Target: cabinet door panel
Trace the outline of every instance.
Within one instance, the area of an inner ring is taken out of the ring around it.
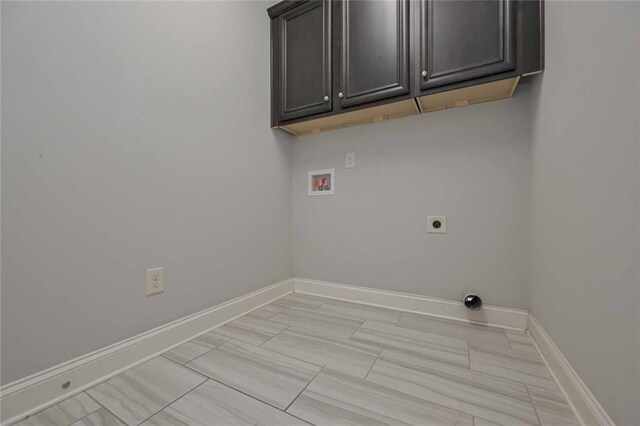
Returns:
[[[409,89],[409,13],[408,0],[342,0],[339,14],[340,27],[338,32],[340,49],[339,70],[340,79],[338,89],[343,96],[340,100],[340,108],[367,103],[408,93]]]
[[[332,110],[331,87],[331,39],[330,12],[331,2],[327,0],[307,2],[279,16],[279,25],[280,87],[280,120],[286,120]]]
[[[511,0],[421,0],[420,11],[420,34],[421,89],[429,88],[458,82],[515,69],[516,65],[515,56],[515,27],[516,23],[515,6]]]

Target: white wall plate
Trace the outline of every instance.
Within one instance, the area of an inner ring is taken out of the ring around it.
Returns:
[[[164,267],[159,267],[157,268],[147,269],[146,290],[147,296],[164,292]]]
[[[447,233],[447,216],[428,216],[427,225],[427,233]]]

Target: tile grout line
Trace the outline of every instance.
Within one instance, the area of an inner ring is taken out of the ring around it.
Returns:
[[[106,407],[90,395],[85,391],[86,394],[95,402],[102,408],[104,409],[125,425],[127,425],[127,423]],[[74,421],[74,423],[85,419],[99,410],[99,409],[90,413],[78,420]],[[100,383],[104,383],[106,382],[102,382]]]
[[[376,321],[386,323],[393,325],[398,325],[401,315],[394,321],[390,321],[377,318],[356,318],[349,316],[345,313],[339,312],[329,311],[331,312],[317,312],[321,314],[356,321],[364,321],[362,322],[371,321]],[[353,304],[358,306],[362,306],[374,308],[384,310],[388,310],[392,312],[396,312],[401,313],[392,309],[389,309],[375,306],[371,306],[353,302],[341,301],[344,303],[348,303]],[[316,309],[316,311],[323,306],[331,306],[336,307],[336,305],[326,304],[328,303],[324,303]]]
[[[355,330],[345,339],[350,340],[351,340],[351,336],[352,337],[360,330],[367,320],[362,320],[360,325],[358,326],[356,330]]]
[[[253,399],[261,403],[269,406],[280,411],[284,411],[283,410],[276,406],[275,406],[268,402],[262,400],[254,396],[234,387],[215,378],[210,377],[206,376],[208,380],[215,381],[215,382],[220,384],[244,395]]]
[[[215,349],[220,346],[232,339],[224,335],[218,333],[214,333],[216,334],[222,338],[227,339],[222,342],[222,343],[212,346],[202,343],[196,343],[198,344],[205,347],[209,348],[209,351]],[[188,342],[191,342],[199,338],[200,337],[197,337],[193,339]],[[196,358],[200,356],[200,355],[196,357]]]
[[[367,378],[374,366],[378,360],[381,354],[384,350],[384,346],[383,348],[382,346],[374,361],[369,368],[365,376],[362,380],[366,381]]]
[[[108,380],[104,382],[102,382],[84,391],[84,393],[88,396],[94,401],[102,408],[103,408],[117,419],[123,423],[124,425],[128,424],[122,419],[98,401],[92,396],[88,393],[88,390],[92,389],[100,385],[101,384],[108,382]],[[94,413],[95,411],[82,418],[83,419]],[[125,370],[127,371],[131,370],[130,368],[129,370]],[[76,420],[78,421],[82,419]]]
[[[66,415],[70,417],[75,417],[65,409],[60,406],[61,404],[74,398],[84,393],[88,397],[92,400],[97,404],[98,404],[99,408],[95,410],[90,412],[83,416],[77,419],[73,420],[72,424],[81,420],[87,417],[95,412],[99,409],[104,407],[92,397],[85,390],[77,393],[53,405],[47,407],[43,409],[31,414],[24,417],[6,426],[15,426],[44,412],[55,407]]]
[[[181,364],[178,362],[165,356],[165,354],[170,351],[166,351],[160,355],[158,355],[163,357],[163,358],[173,362],[176,364],[186,368],[189,368],[185,365],[207,354],[213,350],[218,348],[219,347],[232,340],[233,339],[226,337],[228,336],[220,335],[221,336],[227,338],[227,340],[220,344],[213,347],[201,345],[201,346],[209,348],[210,349],[186,362],[184,363],[186,364]],[[192,341],[196,339],[197,338],[195,338],[191,340],[187,342],[187,343]],[[195,371],[195,370],[190,369],[190,370]],[[197,373],[201,375],[203,374],[199,373]]]
[[[262,404],[264,404],[286,414],[296,418],[306,423],[311,424],[311,423],[290,413],[288,413],[284,410],[269,403],[261,400],[253,396],[235,388],[225,383],[213,378],[207,377],[209,381],[210,380],[222,385],[223,386],[248,397]]]
[[[495,378],[522,385],[527,386],[525,385],[535,386],[542,387],[540,388],[547,389],[542,386],[537,385],[524,382],[501,376],[496,375],[488,372],[476,370],[472,368],[470,363],[469,370],[478,373],[484,374]],[[469,348],[469,355],[471,352],[471,350],[479,350],[475,348]],[[443,362],[441,361],[435,360],[432,358],[428,358],[438,362]],[[545,364],[545,368],[548,372],[548,369]],[[558,385],[552,377],[554,383]]]
[[[504,359],[506,358],[507,360],[521,362],[528,365],[542,367],[548,372],[549,371],[545,364],[539,362],[520,359],[508,356],[508,355],[496,354],[487,351],[480,347],[474,346],[469,347],[469,352],[474,351],[483,353],[488,354],[497,358]],[[556,382],[550,374],[550,381]],[[508,369],[512,370],[511,368]],[[501,376],[496,376],[499,377]]]
[[[318,376],[324,369],[324,367],[322,367],[316,374],[292,400],[283,411],[286,413],[287,411],[291,406],[298,398],[307,388]]]
[[[510,340],[509,337],[507,333],[505,331],[506,338],[508,345],[509,349],[514,350],[514,348],[512,346],[511,338]]]
[[[535,413],[538,420],[538,424],[541,425],[542,425],[542,423],[535,404],[529,390],[529,388],[525,383],[525,388],[531,404],[534,410],[534,414]]]
[[[186,366],[186,364],[198,358],[207,354],[218,347],[230,340],[228,337],[228,340],[220,344],[213,347],[204,344],[196,343],[198,345],[208,349],[208,350],[187,361],[183,365],[178,362],[166,356],[167,353],[181,346],[181,345],[168,351],[166,351],[159,355],[171,361],[175,362],[175,363],[184,367]],[[197,339],[197,337],[184,343],[183,345],[191,342]],[[226,336],[220,335],[221,336],[226,338]]]
[[[197,374],[206,378],[205,382],[204,382],[196,387],[198,387],[203,384],[206,383],[207,380],[211,380],[216,382],[222,385],[240,393],[255,400],[259,402],[267,405],[280,411],[284,412],[286,411],[268,402],[262,400],[258,398],[243,391],[223,382],[215,378],[209,376],[192,368],[192,367],[188,366],[185,364],[180,366],[183,367]],[[315,378],[319,373],[323,368],[324,367],[309,363],[310,364],[320,368],[320,370],[314,377]],[[313,379],[305,386],[304,390]],[[196,388],[192,389],[188,392],[189,393],[195,389]],[[186,396],[186,394],[181,397],[177,399],[179,399],[185,396]],[[170,361],[175,363],[175,361],[171,360]],[[233,339],[229,340],[233,342]],[[298,417],[291,415],[294,417],[298,418]],[[288,413],[286,413],[290,415],[292,414]],[[256,345],[252,345],[250,346],[254,346]],[[218,348],[214,348],[212,349],[216,349]],[[267,350],[269,349],[265,349],[263,350]],[[163,409],[165,408],[167,407],[163,407]],[[310,422],[304,421],[308,423]],[[156,412],[154,415],[157,414]],[[146,418],[145,421],[147,420]],[[303,420],[305,419],[300,419]]]
[[[492,375],[487,373],[474,370],[469,370],[469,371],[477,374],[489,376],[492,378],[509,383],[520,385],[526,388],[527,384],[509,379]],[[428,371],[428,374],[449,380],[455,382],[460,382],[455,378],[450,378],[445,374],[435,371]],[[431,358],[425,358],[427,360],[450,367],[463,369],[463,367],[458,366],[435,360]],[[533,406],[532,400],[528,392],[528,387],[527,392],[529,400],[522,402],[530,402]],[[522,401],[520,399],[513,397],[510,398]],[[389,361],[397,365],[399,365],[393,361]],[[387,386],[381,385],[385,387]]]
[[[475,420],[478,419],[485,420],[483,421],[488,422],[495,423],[490,420],[488,420],[485,418],[478,416],[473,416],[473,425],[476,426],[476,424]],[[496,423],[499,426],[502,426],[500,425],[499,425]]]
[[[278,313],[278,314],[285,311],[286,310],[292,308],[304,309],[306,310],[315,311],[321,306],[326,303],[320,302],[318,303],[321,303],[317,306],[308,307],[296,306],[296,302],[292,302],[292,304],[288,306],[282,311]],[[294,293],[292,293],[277,300],[277,301],[281,301],[283,299],[287,297],[295,294],[295,290]],[[276,313],[274,316],[277,315]]]
[[[320,368],[330,368],[325,364],[323,365],[317,364],[308,360],[297,357],[287,353],[284,353],[274,348],[261,347],[270,341],[268,341],[256,347],[259,347],[265,350],[303,362]],[[381,353],[384,348],[377,345],[373,345],[368,343],[363,343],[340,337],[336,336],[332,336],[326,335],[326,339],[327,338],[331,337],[338,340],[343,340],[347,343],[358,344],[368,346],[375,348],[380,348],[378,355]],[[297,326],[304,331],[311,333],[316,331]],[[320,338],[325,338],[321,332],[317,332]],[[353,376],[347,373],[341,373],[343,374],[357,378],[357,376]],[[291,327],[297,327],[292,325]],[[312,336],[317,338],[317,336]]]
[[[274,349],[268,348],[261,348],[263,349],[274,353],[283,356],[299,361],[305,363],[309,364],[313,366],[318,367],[321,369],[326,367],[325,365],[321,365],[313,363],[309,361],[299,358],[283,353],[280,352]]]
[[[352,338],[362,327],[366,321],[362,321],[362,323],[345,339],[347,340],[351,340],[351,336]]]
[[[451,364],[442,360],[437,359],[430,356],[416,355],[422,357],[423,357],[435,362],[442,363],[455,366],[479,373],[485,374],[494,378],[523,385],[528,383],[482,371],[479,371],[472,368],[471,355],[471,350],[477,350],[484,353],[483,347],[475,347],[466,340],[468,339],[456,338],[467,343],[467,348],[466,350],[469,364],[468,367],[457,365],[459,364]],[[544,365],[538,362],[533,362],[522,360],[524,362],[530,364],[543,365],[547,371],[546,365]],[[426,342],[432,345],[439,346],[443,346],[443,345],[430,342]],[[424,330],[416,330],[412,328],[406,328],[410,330],[420,331]],[[430,333],[438,336],[442,336],[440,334]],[[393,351],[399,349],[387,348]],[[401,352],[406,352],[402,350],[398,350]]]
[[[286,327],[279,332],[272,336],[270,338],[255,347],[261,347],[265,344],[267,343],[281,334],[285,331],[289,329],[292,325],[290,324],[289,323]],[[281,323],[273,322],[277,324],[283,324]]]
[[[208,377],[196,372],[200,376],[204,378],[205,380],[201,382],[174,400],[163,406],[158,410],[149,416],[145,418],[136,424],[136,426],[141,424],[148,420],[169,406],[197,388],[207,382],[207,378]],[[87,396],[88,395],[102,407],[106,409],[110,413],[119,420],[125,425],[129,424],[126,422],[90,395],[87,392]],[[164,357],[164,359],[181,367],[186,367],[168,358]],[[127,370],[120,374],[122,374],[128,371],[135,369],[135,367]],[[107,382],[112,379],[102,382],[94,387]],[[86,415],[83,419],[87,417]]]
[[[199,374],[197,375],[205,379],[181,395],[177,398],[165,405],[154,413],[138,422],[135,426],[140,425],[148,420],[152,417],[159,413],[172,404],[183,398],[201,386],[207,383],[208,377],[196,371],[189,369],[193,372]],[[128,425],[128,423],[124,421],[119,417],[117,416],[106,407],[105,407],[93,398],[99,404],[112,414],[119,420],[126,425]],[[188,368],[185,366],[180,364],[169,358],[165,358],[166,360],[175,364],[180,367]],[[130,371],[134,369],[132,368],[126,371]],[[121,374],[126,372],[124,371]]]
[[[269,403],[261,400],[240,390],[200,372],[186,365],[207,354],[223,345],[223,344],[235,340],[222,335],[221,336],[228,339],[223,343],[212,347],[207,345],[208,350],[204,353],[197,356],[184,364],[166,357],[162,353],[163,358],[177,365],[193,372],[204,379],[204,381],[161,408],[150,416],[143,420],[139,424],[149,420],[152,417],[158,414],[206,383],[211,380],[235,391],[251,398],[267,406],[272,407],[281,412],[283,412],[292,417],[308,423],[308,421],[287,412],[290,408],[325,369],[332,370],[328,367],[322,366],[281,353],[276,350],[264,348],[262,346],[295,325],[285,323],[286,327],[264,342],[259,345],[255,345],[250,343],[242,343],[252,346],[261,348],[265,350],[285,356],[321,368],[284,409],[276,407]],[[521,382],[504,377],[481,371],[477,371],[471,368],[471,357],[470,355],[472,347],[467,339],[463,339],[467,344],[467,352],[469,365],[468,370],[477,373],[479,373],[502,380],[506,382],[516,383],[525,387],[528,400],[532,407],[537,418],[538,424],[541,424],[539,414],[531,396],[529,386],[534,386],[536,385]],[[367,320],[357,319],[334,314],[324,314],[326,315],[349,319],[360,322],[360,324],[352,334],[347,338],[340,338],[333,336],[338,339],[352,342],[356,342],[351,339],[362,327]],[[364,378],[359,380],[366,381],[372,370],[376,364],[385,348],[384,346],[380,346],[379,351],[375,359],[369,368]],[[119,420],[122,421],[118,416],[113,413],[106,407],[101,404],[85,391],[88,396],[97,403],[100,408],[103,408]],[[405,314],[406,313],[401,313],[395,323],[396,326],[413,330],[413,328],[400,326],[399,323]],[[506,339],[508,344],[508,351],[515,350],[513,349],[511,340],[506,335]],[[268,318],[260,318],[263,320],[276,323],[276,321],[271,321],[273,317],[277,316],[279,314],[275,314]],[[313,309],[309,309],[310,313],[316,311],[326,304],[323,303]],[[426,358],[438,363],[448,364],[449,363],[428,357]],[[94,410],[94,411],[75,421],[79,421],[86,418],[98,410]],[[190,341],[202,336],[209,332],[215,332],[215,329],[212,329],[207,332],[203,333]],[[513,359],[517,361],[522,361],[528,364],[529,362],[525,360],[520,360],[516,358]],[[473,348],[484,352],[482,345],[478,348]],[[545,366],[545,370],[549,370],[546,364],[541,364]],[[457,365],[453,365],[463,369],[464,367]],[[539,349],[535,352],[540,356]],[[474,423],[475,425],[475,416],[472,416]],[[510,359],[509,355],[505,355],[506,358]],[[289,309],[296,306],[292,306],[286,309]],[[308,331],[313,332],[316,330],[309,330]],[[301,328],[306,330],[305,327],[301,327]],[[424,330],[416,330],[420,332]],[[553,382],[557,384],[553,378]],[[348,375],[348,376],[355,377],[355,376]],[[536,348],[535,344],[532,345]],[[131,369],[125,370],[130,371]]]
[[[523,386],[527,386],[525,385],[527,384],[519,382],[503,377],[495,376],[491,374],[480,372],[482,374],[486,374],[489,376],[494,377],[500,380],[502,380],[506,382],[517,383]],[[370,368],[365,378],[366,379],[370,373],[370,372],[379,358],[381,354],[385,347],[381,347],[377,357],[376,358]],[[467,343],[467,353],[470,365],[470,347],[469,342],[465,339],[461,339],[466,341]],[[361,323],[357,330],[352,333],[351,337],[359,330],[360,330],[362,326],[366,320],[364,320],[358,319],[362,322]],[[294,399],[287,409],[295,402],[304,391],[306,388]],[[506,348],[511,349],[510,342],[509,342],[507,337],[505,335],[505,341],[506,339],[508,344]],[[396,326],[397,324],[400,320],[404,314],[401,314],[397,321],[396,322]],[[530,402],[530,397],[526,397],[529,399],[525,402]],[[308,387],[312,381],[316,379],[315,378],[306,386]],[[343,317],[345,318],[349,319],[353,319],[355,318]],[[534,410],[535,408],[532,403],[531,406]],[[334,316],[338,316],[342,317],[341,315],[332,315]],[[441,361],[433,360],[439,362]],[[470,366],[468,368],[470,371]],[[539,417],[536,418],[539,419]],[[309,361],[304,361],[307,362]],[[536,415],[537,417],[537,412]]]
[[[547,360],[543,354],[541,349],[531,335],[530,331],[526,329],[525,333],[536,350],[535,352],[542,358],[544,364],[547,371],[551,374],[553,382],[555,383],[556,387],[560,392],[564,400],[564,403],[568,405],[572,413],[577,420],[579,425],[583,425],[582,418],[578,414],[574,404],[569,398],[564,388],[560,384],[555,374],[551,370]]]
[[[550,373],[553,381],[561,392],[565,400],[571,407],[574,412],[573,405],[569,400],[564,390],[560,384],[557,380],[554,373],[551,370],[546,359],[542,353],[541,349],[539,347],[533,339],[531,335],[527,329],[526,334],[531,342],[535,349],[535,353],[541,358],[546,370]]]
[[[472,329],[480,329],[485,331],[494,332],[506,335],[506,331],[517,331],[521,332],[524,330],[518,329],[508,328],[480,322],[475,322],[471,321],[469,322],[456,320],[449,317],[441,317],[434,314],[423,313],[419,313],[411,311],[397,311],[401,313],[401,318],[405,316],[412,316],[433,321],[445,323],[453,326],[464,327],[468,327]],[[413,328],[397,324],[400,326],[406,328]],[[356,301],[351,303],[357,303]]]
[[[453,364],[428,356],[420,355],[404,350],[396,349],[392,348],[382,347],[382,349],[376,360],[377,361],[383,350],[387,349],[388,350],[394,352],[406,353],[419,358],[423,358],[427,360],[435,363],[442,364],[445,366],[458,368],[466,370],[475,373],[488,376],[494,379],[523,386],[539,386],[534,384],[528,384],[528,383],[501,376],[498,376],[491,373],[476,370],[471,368],[471,360],[469,367],[464,367],[457,364]],[[469,356],[470,358],[470,350],[468,350]],[[542,387],[543,389],[547,388]],[[439,374],[433,373],[437,375]]]
[[[320,312],[316,312],[316,309],[313,310],[297,308],[295,309],[301,310],[305,310],[318,313],[317,314],[333,318],[340,320],[344,320],[362,323],[347,337],[335,336],[348,340],[354,334],[358,331],[367,320],[357,319],[347,317],[339,315]],[[296,327],[323,334],[332,334],[329,332],[325,332],[312,329],[302,325],[296,324],[290,324],[283,322],[273,321],[280,324],[286,324]],[[292,308],[288,308],[288,309],[278,314],[278,315],[283,313]]]
[[[140,425],[166,409],[168,407],[184,397],[199,387],[203,385],[207,382],[207,378],[208,377],[200,375],[205,378],[205,380],[189,390],[174,400],[165,405],[160,409],[151,415],[136,424],[136,426]],[[127,424],[126,422],[125,425]]]
[[[404,312],[406,313],[402,313],[395,326],[401,329],[417,332],[423,333],[435,336],[466,341],[468,346],[473,346],[469,343],[467,335],[466,337],[451,336],[444,332],[438,332],[425,328],[413,327],[406,325],[399,324],[403,316],[408,313]],[[515,349],[511,349],[506,333],[499,333],[504,340],[507,344],[507,349],[513,350]],[[448,321],[438,318],[429,318],[442,323]],[[365,320],[368,321],[375,321],[385,323],[389,325],[395,325],[390,322],[381,321],[377,320]],[[473,324],[463,324],[463,328],[470,325],[473,326]],[[487,327],[493,329],[496,327]]]
[[[164,357],[163,358],[173,362],[183,367],[185,367],[187,363],[188,363],[198,358],[207,354],[216,348],[211,348],[209,347],[207,351],[187,361],[183,364],[164,355],[168,352],[166,352],[158,356]]]
[[[151,415],[136,424],[136,426],[140,425],[148,420],[152,417],[164,410],[166,408],[179,400],[199,387],[206,383],[208,377],[198,372],[196,372],[190,369],[193,372],[204,379],[204,380],[175,399],[162,407]],[[186,366],[178,363],[170,359],[164,358],[168,361],[175,364],[180,367],[186,368]],[[123,422],[126,426],[129,423]]]
[[[316,364],[306,360],[289,355],[270,348],[265,348],[248,343],[235,339],[230,339],[227,343],[232,342],[236,342],[262,349],[266,351],[272,352],[275,354],[279,355],[299,361],[319,368],[323,368],[326,366],[322,365]],[[201,375],[204,374],[190,367],[185,364],[182,366],[187,368]],[[196,358],[189,362],[189,363],[195,360]],[[209,376],[204,375],[208,378]],[[213,349],[218,349],[217,347]],[[214,380],[216,379],[211,378]],[[199,358],[201,357],[196,357]]]
[[[453,408],[435,401],[403,391],[388,387],[382,384],[374,382],[370,382],[366,381],[366,383],[397,392],[417,399],[439,407],[446,410],[450,410],[455,412],[459,414],[465,415],[471,417],[473,422],[475,416],[467,411],[457,408]],[[445,395],[438,391],[433,390],[436,394]]]
[[[436,359],[431,357],[425,357],[428,359],[437,362],[443,363],[449,365],[457,366],[461,368],[465,368],[470,371],[487,375],[494,378],[526,386],[527,383],[496,375],[486,372],[478,371],[472,368],[471,357],[471,350],[478,350],[483,352],[482,347],[476,348],[478,349],[472,347],[474,346],[470,344],[467,339],[455,338],[464,341],[467,343],[467,349],[466,349],[468,357],[469,365],[468,367],[463,367],[456,364],[450,364],[441,360]],[[420,331],[438,336],[442,336],[442,334],[437,334],[422,330],[417,330],[413,328],[396,325],[405,329],[417,331]],[[358,329],[352,333],[348,340],[350,340],[353,335],[359,331],[367,320],[364,320]],[[509,344],[508,337],[505,332],[505,338],[509,346],[509,350],[514,350],[511,349]],[[408,313],[403,312],[397,322],[399,322],[402,317]],[[386,348],[383,347],[380,353]],[[434,345],[441,346],[440,344],[436,344]],[[540,364],[539,362],[534,364]],[[545,369],[547,369],[546,366],[545,364]],[[379,358],[379,354],[377,358]],[[530,362],[524,361],[528,363]]]
[[[454,408],[447,405],[444,405],[431,399],[425,398],[411,394],[405,391],[395,390],[399,393],[414,397],[446,409],[458,412],[458,413],[472,417],[472,422],[473,420],[475,425],[475,415],[468,411],[463,409],[458,408]],[[382,384],[374,382],[367,382],[388,389],[393,389],[386,386]],[[432,389],[430,389],[434,392],[440,395],[447,396],[439,391]],[[536,418],[538,419],[537,413],[533,404],[529,403],[534,410],[534,414],[536,414]],[[528,401],[523,401],[514,397],[511,398],[517,400],[524,402],[530,402]],[[433,373],[435,375],[441,377],[446,377],[439,374]],[[541,424],[539,422],[538,426]]]

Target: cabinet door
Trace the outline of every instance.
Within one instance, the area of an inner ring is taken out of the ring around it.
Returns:
[[[340,10],[336,13],[339,26],[336,31],[339,54],[339,82],[337,88],[340,108],[367,103],[404,94],[409,92],[409,0],[343,0],[340,4]]]
[[[420,61],[421,67],[420,88],[425,89],[463,81],[484,76],[512,70],[516,68],[516,8],[513,0],[420,0]]]
[[[282,121],[332,110],[331,75],[331,0],[314,0],[302,4],[284,13],[278,17],[278,29],[279,89],[279,120]]]

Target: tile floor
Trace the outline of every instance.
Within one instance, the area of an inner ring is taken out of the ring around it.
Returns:
[[[527,334],[494,328],[449,321],[391,310],[297,294],[292,294],[206,334],[22,421],[18,425],[273,425],[376,425],[380,424],[451,425],[579,425],[578,421]]]

